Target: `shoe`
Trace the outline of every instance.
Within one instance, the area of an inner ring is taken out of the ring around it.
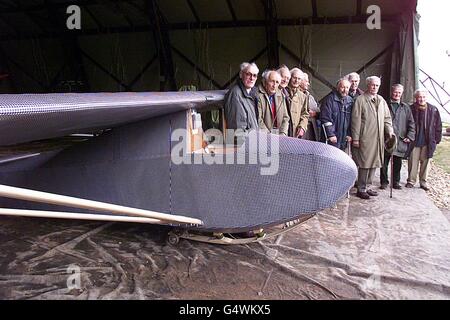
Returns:
[[[378,193],[376,191],[372,190],[367,190],[367,194],[370,196],[378,196]]]
[[[370,197],[368,193],[366,192],[359,192],[359,190],[356,194],[356,196],[362,199],[369,199]]]
[[[253,232],[257,238],[264,238],[266,236],[266,232],[265,234],[264,229],[261,229],[257,230],[253,231]]]
[[[393,189],[401,190],[402,188],[399,183],[394,183],[393,185]]]
[[[420,188],[426,191],[430,190],[429,189],[429,187],[425,185],[421,185]]]
[[[408,182],[405,186],[407,188],[412,188],[415,186],[413,184]]]
[[[388,184],[384,184],[384,183],[380,185],[380,189],[384,190],[385,189],[387,188]]]

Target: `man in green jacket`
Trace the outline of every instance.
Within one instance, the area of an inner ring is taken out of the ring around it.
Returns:
[[[235,130],[240,129],[246,132],[250,130],[257,129],[258,127],[256,112],[256,104],[253,92],[259,71],[258,66],[254,63],[243,62],[240,67],[239,78],[234,86],[233,85],[224,97],[224,107],[227,129],[233,129]]]
[[[386,189],[389,183],[388,174],[388,168],[391,156],[393,160],[393,168],[392,172],[393,182],[392,188],[396,189],[401,189],[400,183],[400,175],[402,164],[402,160],[405,156],[409,145],[415,138],[415,122],[410,107],[405,103],[401,102],[401,98],[403,93],[404,87],[400,84],[394,84],[391,89],[391,94],[389,108],[393,124],[394,132],[398,139],[398,142],[396,147],[392,154],[389,153],[385,150],[383,167],[380,170],[380,189]]]

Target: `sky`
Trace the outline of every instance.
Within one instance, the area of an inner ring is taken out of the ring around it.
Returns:
[[[446,89],[450,94],[450,19],[449,15],[450,9],[450,0],[418,0],[417,11],[420,16],[419,25],[419,36],[418,57],[419,67],[427,73]],[[450,113],[450,102],[446,107]],[[444,118],[450,119],[447,113]]]

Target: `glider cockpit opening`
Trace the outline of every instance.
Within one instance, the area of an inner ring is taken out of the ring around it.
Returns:
[[[190,140],[191,140],[190,149],[192,153],[212,153],[221,154],[235,152],[242,142],[240,144],[237,138],[227,129],[224,111],[221,106],[215,106],[208,109],[204,109],[199,111],[193,109],[188,112],[188,125]]]

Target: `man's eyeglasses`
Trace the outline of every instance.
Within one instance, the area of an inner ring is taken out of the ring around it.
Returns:
[[[244,74],[248,77],[252,77],[257,78],[258,74],[254,74],[250,72],[247,72]]]

